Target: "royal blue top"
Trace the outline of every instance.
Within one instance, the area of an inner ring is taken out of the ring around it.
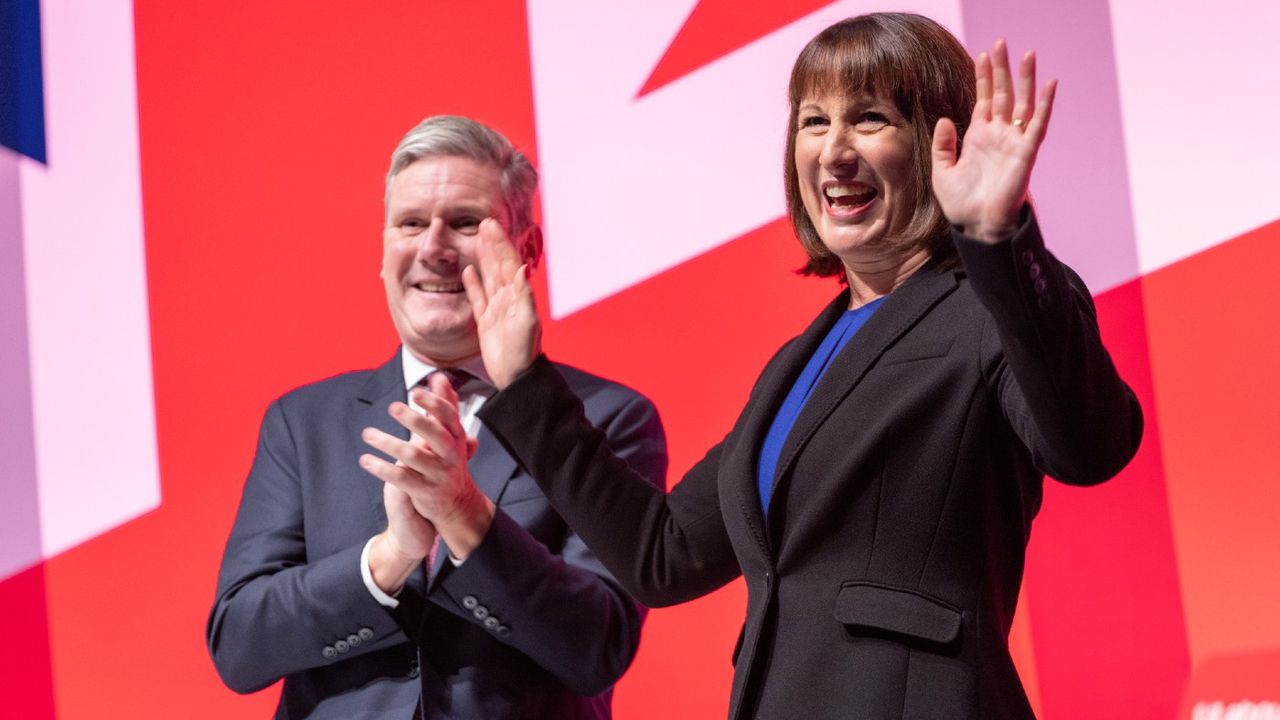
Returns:
[[[759,494],[763,511],[767,515],[770,497],[781,452],[786,438],[817,384],[835,357],[866,322],[884,298],[879,298],[856,309],[848,311],[838,319],[809,360],[790,390],[774,418],[760,451],[757,470]]]

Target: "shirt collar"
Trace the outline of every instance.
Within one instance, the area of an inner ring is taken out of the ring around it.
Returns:
[[[406,392],[430,373],[438,369],[438,367],[424,362],[419,359],[403,345],[401,351],[402,368],[405,382]],[[452,366],[470,373],[490,387],[496,387],[484,367],[482,357],[478,354]]]

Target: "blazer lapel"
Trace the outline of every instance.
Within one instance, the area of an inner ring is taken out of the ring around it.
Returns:
[[[478,437],[479,444],[475,454],[467,464],[474,483],[481,492],[497,504],[506,486],[517,470],[517,463],[506,451],[488,429],[482,425]],[[441,571],[447,559],[447,554],[442,547],[437,553],[431,573],[433,587],[437,579],[441,577]]]
[[[407,396],[402,369],[400,353],[398,349],[394,356],[372,374],[356,395],[354,411],[351,416],[351,431],[358,440],[364,427],[374,427],[401,439],[409,439],[409,432],[389,415],[387,408],[394,401],[404,402]],[[370,476],[379,491],[371,494],[370,500],[376,508],[378,517],[385,523],[385,512],[380,481]],[[381,456],[390,461],[394,459],[369,446],[365,446],[367,452]]]
[[[768,545],[766,527],[759,495],[757,465],[760,448],[778,410],[808,359],[816,350],[830,328],[848,307],[849,295],[847,290],[838,295],[811,323],[802,334],[795,338],[764,370],[748,407],[741,431],[741,440],[735,444],[735,450],[725,464],[724,476],[735,488],[740,511],[760,544],[761,551],[766,558],[772,553]]]
[[[934,263],[924,267],[888,296],[884,302],[837,356],[819,381],[808,401],[802,409],[784,444],[775,476],[774,492],[786,479],[800,451],[835,408],[857,385],[882,354],[913,326],[935,305],[958,286],[955,273]],[[809,360],[807,354],[801,362]]]

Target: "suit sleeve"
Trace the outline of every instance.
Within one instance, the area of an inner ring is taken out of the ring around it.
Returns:
[[[582,405],[553,364],[542,356],[524,373],[480,410],[482,420],[532,477],[585,544],[636,599],[652,608],[678,603],[709,593],[741,574],[723,522],[717,488],[717,475],[723,443],[715,447],[668,493],[648,482],[623,458],[612,452],[605,433],[587,419]]]
[[[501,641],[515,647],[579,695],[595,695],[609,688],[625,671],[637,651],[644,610],[626,594],[578,535],[568,528],[562,545],[554,553],[506,514],[500,505],[485,540],[459,567],[449,568],[432,592],[432,599],[495,634]],[[601,419],[604,441],[631,469],[637,481],[655,492],[664,488],[667,463],[665,437],[656,411],[646,399],[628,392],[625,400]]]
[[[1091,295],[1079,277],[1051,254],[1045,246],[1033,213],[1027,208],[1022,226],[1010,240],[992,246],[954,232],[954,240],[976,294],[991,316],[982,339],[985,372],[1012,427],[1030,452],[1035,465],[1064,484],[1087,485],[1103,482],[1118,473],[1136,453],[1143,431],[1143,414],[1135,395],[1120,377],[1101,340]]]
[[[322,558],[308,559],[304,536],[303,503],[296,449],[281,401],[271,404],[263,421],[257,450],[220,569],[216,600],[207,624],[207,645],[221,679],[233,690],[243,693],[259,690],[291,673],[335,663],[407,640],[392,612],[378,603],[365,587],[359,569],[362,544]]]

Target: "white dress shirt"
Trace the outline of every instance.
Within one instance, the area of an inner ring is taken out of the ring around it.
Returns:
[[[460,423],[469,437],[476,437],[481,426],[477,415],[478,411],[487,399],[497,391],[485,369],[481,358],[478,354],[453,368],[470,373],[474,378],[464,384],[458,392]],[[422,361],[402,346],[401,356],[405,387],[410,390],[438,368]],[[380,604],[393,608],[398,606],[399,601],[381,590],[373,580],[369,564],[369,554],[374,537],[365,544],[360,558],[362,579],[367,589]],[[425,410],[407,396],[405,402],[417,412],[425,414]],[[456,566],[462,563],[450,554],[449,559]]]

